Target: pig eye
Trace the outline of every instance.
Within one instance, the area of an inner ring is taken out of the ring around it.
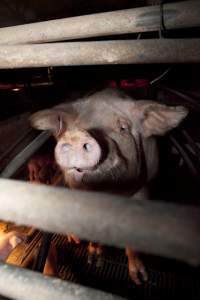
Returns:
[[[130,129],[129,128],[128,124],[124,123],[121,123],[120,126],[120,131],[122,132],[126,132]]]

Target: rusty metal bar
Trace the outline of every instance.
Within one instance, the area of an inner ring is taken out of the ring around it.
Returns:
[[[54,43],[48,44],[26,45],[4,46],[0,46],[0,69],[14,68],[37,67],[57,66],[88,65],[125,64],[163,63],[196,63],[200,61],[200,39],[153,39],[151,40],[127,40],[113,41],[79,42]]]
[[[120,247],[131,246],[137,251],[179,259],[194,265],[199,265],[200,261],[200,209],[196,207],[190,206],[178,205],[169,203],[152,201],[134,201],[128,198],[105,194],[70,190],[66,188],[58,188],[41,185],[33,185],[28,183],[5,179],[0,179],[0,219],[14,222],[18,224],[28,225],[32,225],[45,231],[49,231],[66,234],[72,233],[84,239],[101,242],[101,243]]]
[[[47,42],[68,40],[92,37],[124,34],[159,30],[160,26],[160,7],[157,5],[116,11],[82,16],[36,23],[3,28],[0,29],[0,44],[40,43]],[[200,26],[200,4],[199,0],[193,1],[184,1],[176,3],[171,3],[163,5],[163,16],[166,29],[172,29],[193,27]]]
[[[7,297],[18,300],[50,300],[48,299],[55,300],[81,300],[123,300],[124,298],[114,295],[90,288],[58,279],[48,277],[38,273],[28,270],[0,263],[0,294]]]

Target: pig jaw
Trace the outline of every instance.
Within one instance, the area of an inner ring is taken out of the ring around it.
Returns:
[[[145,182],[142,178],[144,174],[141,174],[142,170],[138,167],[141,163],[134,154],[135,152],[132,144],[128,151],[129,155],[128,154],[129,159],[125,159],[117,150],[115,143],[111,139],[107,138],[108,148],[108,154],[105,160],[102,158],[92,167],[82,168],[72,168],[68,167],[63,163],[63,159],[60,154],[58,144],[55,153],[57,162],[61,169],[65,178],[65,181],[70,188],[86,190],[90,190],[105,191],[117,194],[121,194],[131,196],[141,188],[156,175],[158,167],[158,156],[156,140],[153,136],[153,138],[142,138],[143,149],[146,162],[147,172]]]
[[[59,139],[55,149],[55,157],[58,164],[63,170],[67,170],[76,173],[78,178],[80,177],[80,173],[86,170],[91,170],[95,168],[98,164],[101,158],[102,152],[100,147],[98,143],[87,131],[81,130],[71,130],[73,131],[68,131],[63,134]]]

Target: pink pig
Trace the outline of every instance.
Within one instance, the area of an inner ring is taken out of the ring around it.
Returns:
[[[157,172],[159,163],[156,136],[163,135],[170,130],[176,127],[187,115],[187,109],[181,106],[172,107],[152,101],[143,100],[139,101],[134,100],[120,91],[112,89],[108,89],[98,92],[72,103],[64,103],[50,109],[40,111],[32,115],[31,120],[32,126],[41,130],[51,130],[57,140],[57,144],[55,148],[55,158],[63,173],[66,183],[70,188],[99,191],[125,195],[129,196],[132,201],[136,198],[147,197],[147,183],[154,178]],[[129,273],[132,279],[136,284],[140,283],[139,276],[139,272],[146,281],[147,275],[144,267],[132,248],[126,247],[126,254],[128,258]]]
[[[23,241],[25,237],[23,234],[15,231],[10,231],[12,232],[4,233],[5,232],[0,233],[0,260],[5,261],[7,261],[6,260],[15,247]]]

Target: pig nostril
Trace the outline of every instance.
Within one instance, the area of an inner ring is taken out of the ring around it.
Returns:
[[[64,143],[63,145],[62,143],[62,148],[64,151],[68,151],[71,146],[69,143]]]
[[[92,149],[92,145],[88,143],[85,143],[83,146],[84,150],[88,151],[89,153]]]

